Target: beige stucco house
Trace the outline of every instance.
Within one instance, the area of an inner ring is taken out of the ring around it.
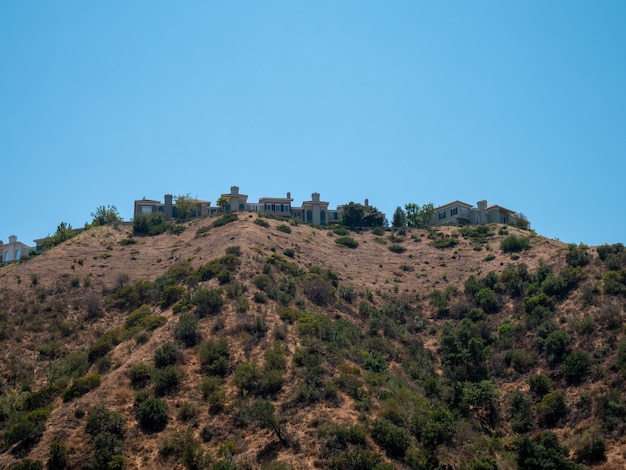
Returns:
[[[19,261],[23,257],[27,256],[33,248],[17,240],[17,236],[11,235],[9,238],[9,242],[5,244],[0,240],[0,261],[6,263],[6,262]]]
[[[529,229],[531,224],[526,217],[522,214],[495,204],[488,205],[486,200],[478,201],[476,207],[462,201],[457,200],[435,208],[435,212],[431,220],[431,224],[471,225],[491,223],[498,223],[515,225],[522,228]]]

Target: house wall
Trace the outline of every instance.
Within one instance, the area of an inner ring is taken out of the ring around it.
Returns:
[[[14,235],[10,235],[8,243],[0,245],[0,250],[1,256],[0,260],[3,262],[8,262],[17,261],[23,257],[27,256],[32,248],[25,244],[21,242],[17,241],[17,237]]]

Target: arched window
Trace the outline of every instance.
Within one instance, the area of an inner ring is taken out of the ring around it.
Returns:
[[[326,211],[321,211],[320,214],[320,221],[322,225],[326,224]]]
[[[21,250],[19,249],[17,249],[15,253],[15,260],[20,260],[21,256]]]
[[[9,253],[8,251],[4,253],[4,262],[8,262],[9,260]]]
[[[306,213],[306,218],[307,222],[312,222],[312,212],[311,210],[307,210]]]

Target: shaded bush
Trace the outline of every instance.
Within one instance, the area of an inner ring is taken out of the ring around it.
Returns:
[[[170,394],[178,388],[185,375],[183,370],[179,367],[174,365],[169,365],[165,367],[155,370],[152,375],[152,380],[154,384],[154,391],[158,396],[162,396]]]
[[[500,242],[500,249],[505,253],[520,252],[529,249],[530,245],[530,238],[519,238],[514,235],[510,235]]]
[[[577,461],[590,465],[596,464],[606,460],[606,444],[603,438],[597,434],[592,436],[587,436],[575,451],[575,457]]]
[[[163,368],[167,366],[177,364],[182,358],[182,354],[180,350],[177,345],[173,342],[169,341],[169,342],[164,343],[155,350],[154,357],[155,367],[159,368]]]
[[[222,377],[226,376],[228,372],[228,363],[230,355],[228,341],[223,338],[221,339],[209,339],[201,344],[199,354],[202,371],[210,375],[216,375]]]
[[[57,439],[51,440],[50,447],[49,458],[47,462],[47,470],[62,470],[67,468],[69,452],[68,449],[63,442]]]
[[[91,374],[84,377],[75,379],[71,386],[62,393],[62,400],[65,402],[71,401],[73,399],[81,396],[100,386],[101,382],[100,375],[96,374]]]
[[[542,421],[545,425],[551,426],[555,426],[561,419],[565,417],[567,413],[567,409],[564,392],[560,391],[553,391],[547,393],[536,406],[536,410]]]
[[[358,243],[354,238],[347,236],[343,236],[336,239],[335,238],[335,243],[352,249],[357,248],[359,244]]]
[[[22,417],[14,424],[7,429],[3,436],[5,444],[9,446],[19,443],[22,448],[29,448],[38,442],[43,434],[45,427],[46,420],[49,418],[50,412],[44,409],[40,409],[28,413]]]
[[[586,380],[590,368],[591,362],[588,354],[582,351],[578,351],[566,356],[563,362],[563,373],[568,383],[576,385]]]
[[[559,469],[560,470],[578,470],[579,466],[568,460],[569,448],[560,445],[558,438],[554,433],[548,432],[540,436],[537,441],[532,440],[527,436],[522,436],[517,444],[518,450],[517,463],[519,469],[530,470]]]
[[[137,408],[135,416],[141,429],[145,432],[160,432],[165,428],[168,422],[168,408],[166,403],[160,398],[148,398],[140,404]]]
[[[303,285],[303,289],[306,296],[314,303],[319,306],[324,306],[333,302],[335,298],[335,288],[327,281],[319,277],[312,277],[307,279],[306,279]]]
[[[136,363],[131,366],[126,374],[129,378],[133,387],[137,389],[143,388],[150,382],[152,374],[152,368],[144,363]]]
[[[223,291],[220,289],[204,289],[202,288],[197,290],[192,300],[193,303],[196,307],[196,312],[201,318],[219,313],[224,304],[223,295]]]
[[[229,212],[219,217],[215,220],[212,223],[212,227],[219,227],[235,221],[239,219],[236,213]]]
[[[376,419],[373,423],[371,433],[374,440],[389,453],[390,456],[402,458],[404,456],[410,444],[411,440],[409,433],[404,429],[397,426],[385,419]]]
[[[101,433],[109,433],[115,435],[120,438],[124,438],[125,419],[122,415],[116,412],[110,411],[102,405],[98,405],[90,408],[87,415],[86,432],[92,436],[96,436]]]
[[[199,330],[198,321],[194,315],[187,313],[181,315],[174,329],[174,338],[186,347],[192,347],[200,342],[201,338]]]
[[[281,224],[277,226],[276,225],[276,229],[284,233],[290,234],[292,231],[290,227],[288,225],[284,224]]]

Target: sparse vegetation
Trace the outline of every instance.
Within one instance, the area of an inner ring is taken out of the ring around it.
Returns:
[[[0,280],[0,340],[4,346],[0,366],[0,431],[3,441],[0,466],[10,468],[16,463],[53,468],[122,468],[140,462],[145,467],[226,468],[287,468],[283,463],[300,457],[322,468],[442,468],[447,465],[472,470],[502,468],[579,468],[604,462],[612,466],[625,434],[626,404],[622,383],[626,375],[626,280],[623,244],[594,247],[550,242],[511,226],[436,227],[426,231],[412,226],[349,231],[346,226],[308,227],[263,214],[270,231],[254,223],[258,214],[241,212],[231,226],[213,229],[214,216],[174,225],[189,228],[179,235],[143,240],[124,225],[89,229],[54,252],[14,266]],[[335,246],[344,237],[357,242],[355,253]],[[387,252],[395,247],[408,248],[400,258]],[[319,440],[302,446],[301,435]]]

